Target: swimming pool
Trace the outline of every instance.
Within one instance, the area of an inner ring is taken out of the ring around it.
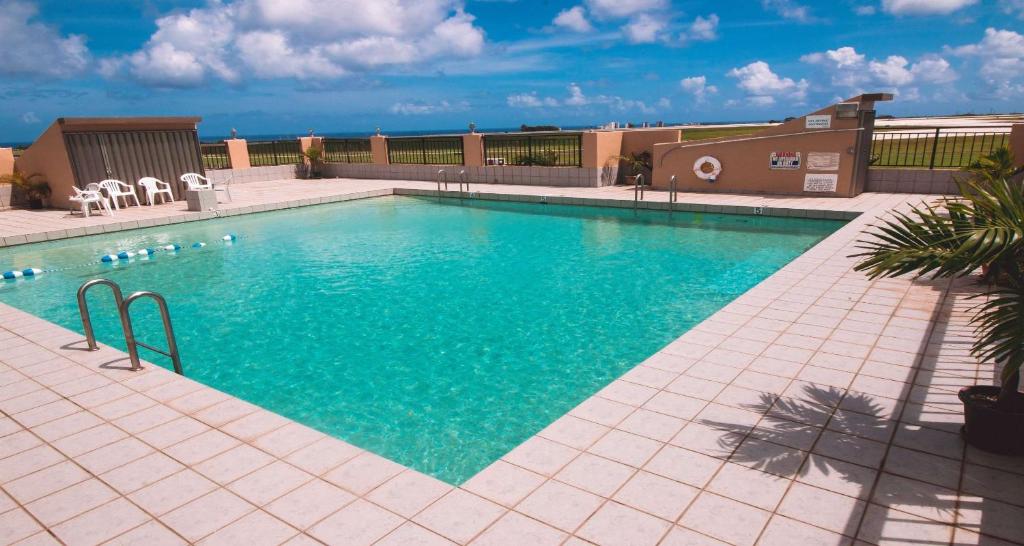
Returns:
[[[844,224],[839,221],[646,211],[500,202],[385,197],[0,249],[0,269],[73,267],[34,278],[0,282],[0,301],[81,332],[74,294],[81,282],[101,276],[117,281],[126,292],[147,289],[163,293],[170,306],[187,376],[453,484],[459,484]],[[99,340],[124,348],[110,295],[97,289],[89,299]],[[183,250],[116,265],[98,263],[99,256],[121,250],[160,246],[181,243]],[[163,347],[157,314],[147,301],[132,309],[140,340]],[[167,366],[166,358],[143,352],[143,357]],[[234,244],[220,241],[227,232],[239,235]],[[200,249],[189,248],[196,240],[209,243]]]

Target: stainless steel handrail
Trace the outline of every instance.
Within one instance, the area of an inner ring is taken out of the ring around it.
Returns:
[[[445,190],[447,191],[448,187],[448,180],[447,173],[445,169],[438,169],[436,178],[437,186],[437,191],[440,192],[441,190],[441,184],[443,180]]]
[[[132,294],[124,300],[123,305],[119,308],[125,328],[125,337],[133,370],[141,369],[141,364],[138,352],[138,345],[171,358],[175,372],[180,375],[184,375],[166,301],[160,294],[150,291],[140,291]],[[168,346],[167,352],[139,341],[135,337],[130,316],[130,304],[142,298],[151,298],[157,303],[161,316]]]
[[[161,295],[150,291],[142,291],[131,294],[128,298],[124,298],[122,290],[118,284],[108,279],[95,279],[83,283],[77,291],[77,299],[82,322],[89,350],[94,351],[98,349],[86,298],[87,293],[93,286],[104,285],[110,288],[114,296],[133,371],[142,369],[140,358],[138,352],[138,345],[171,358],[176,373],[184,375],[166,301]],[[155,300],[160,311],[168,347],[167,352],[136,340],[129,311],[131,303],[145,297]]]
[[[669,180],[669,211],[672,212],[674,205],[678,200],[677,187],[677,179],[676,175],[672,175]]]
[[[82,284],[77,292],[77,300],[84,332],[85,333],[89,351],[95,351],[99,349],[96,340],[86,299],[86,294],[93,286],[102,285],[108,286],[111,290],[114,296],[119,313],[124,301],[123,294],[118,284],[110,280],[101,278],[88,281]],[[122,327],[124,330],[125,325],[122,318]]]
[[[642,173],[638,173],[638,174],[634,176],[634,209],[636,209],[638,204],[638,200],[644,200],[644,177]]]
[[[465,169],[461,169],[459,173],[459,180],[460,194],[462,191],[463,184],[465,184],[465,192],[469,193],[470,188],[468,178]]]

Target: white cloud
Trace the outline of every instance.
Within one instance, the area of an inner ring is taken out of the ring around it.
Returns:
[[[586,4],[590,12],[599,18],[605,19],[620,18],[627,18],[642,13],[660,10],[668,6],[667,0],[586,0]]]
[[[978,72],[991,94],[999,98],[1010,98],[1024,94],[1024,86],[1021,82],[1024,78],[1024,36],[1014,31],[988,28],[982,40],[978,43],[948,49],[956,56],[977,60],[980,66]]]
[[[41,122],[40,118],[34,113],[36,112],[28,111],[21,114],[21,121],[26,124],[36,124]]]
[[[940,84],[950,83],[958,79],[958,75],[947,60],[938,56],[928,56],[913,65],[910,71],[917,80],[929,83]]]
[[[0,76],[17,76],[67,78],[81,73],[89,64],[90,56],[83,35],[62,35],[56,27],[33,21],[39,13],[35,3],[18,0],[0,1],[0,66]]]
[[[428,115],[440,113],[457,112],[465,111],[469,109],[469,102],[462,101],[454,103],[444,100],[437,103],[431,103],[419,101],[409,102],[401,102],[393,104],[389,109],[391,113],[401,115]]]
[[[236,83],[249,75],[259,78],[334,78],[348,73],[384,67],[421,67],[432,62],[477,56],[484,48],[484,34],[458,0],[382,0],[371,2],[356,0],[214,0],[205,7],[161,17],[157,21],[157,30],[140,50],[122,57],[101,61],[101,73],[110,76],[124,70],[141,81],[157,86],[194,86],[213,78]]]
[[[740,68],[734,68],[729,71],[728,75],[738,80],[738,87],[746,92],[748,102],[758,106],[766,106],[774,103],[776,98],[784,98],[801,104],[806,98],[809,84],[804,78],[796,82],[792,78],[781,77],[772,71],[769,64],[763,61],[757,61]]]
[[[558,100],[551,97],[538,97],[536,92],[524,93],[509,95],[506,99],[507,105],[511,107],[529,108],[550,107],[558,106]]]
[[[577,32],[588,32],[593,31],[593,27],[587,18],[583,6],[576,6],[562,11],[551,21],[555,26],[565,28]]]
[[[667,25],[665,19],[647,14],[640,14],[633,18],[622,28],[628,40],[633,43],[652,43],[656,41],[660,38]]]
[[[719,24],[719,17],[713,13],[707,17],[697,16],[693,22],[689,25],[687,33],[682,37],[684,40],[701,41],[712,41],[718,38],[717,32]]]
[[[766,10],[771,11],[784,18],[794,20],[800,22],[810,22],[813,18],[810,12],[810,8],[798,3],[793,0],[762,0],[762,7]]]
[[[885,12],[896,15],[945,15],[977,3],[978,0],[882,0],[882,8]]]
[[[580,86],[575,83],[572,83],[568,86],[569,96],[565,101],[565,105],[576,106],[581,106],[587,104],[588,100],[584,95]]]
[[[867,16],[874,15],[877,11],[874,5],[859,5],[854,8],[854,13],[861,16]]]
[[[707,84],[707,80],[704,75],[684,78],[680,82],[681,88],[686,92],[692,95],[699,104],[705,102],[708,95],[716,94],[718,90],[716,86]]]
[[[869,71],[875,78],[880,83],[887,86],[898,87],[910,84],[915,79],[908,67],[909,62],[906,58],[898,55],[893,55],[888,57],[883,61],[871,61],[868,66]]]

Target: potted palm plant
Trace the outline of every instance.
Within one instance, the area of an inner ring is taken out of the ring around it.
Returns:
[[[322,157],[323,153],[321,149],[312,147],[308,147],[303,153],[305,173],[305,178],[312,179],[321,177]]]
[[[42,208],[44,200],[48,198],[51,194],[51,189],[47,181],[39,173],[27,175],[20,171],[16,170],[11,174],[0,177],[0,183],[12,185],[12,201],[16,195],[27,200],[29,208],[36,209]]]
[[[971,323],[976,329],[972,352],[979,359],[993,362],[1002,367],[1000,384],[965,387],[959,393],[965,412],[964,436],[969,444],[984,450],[1006,454],[1024,455],[1024,396],[1020,373],[1024,358],[1024,184],[1008,177],[1014,170],[985,169],[976,164],[969,170],[975,175],[967,180],[956,180],[961,195],[914,207],[908,213],[898,213],[872,228],[871,238],[859,242],[864,252],[855,255],[863,259],[855,268],[873,278],[911,274],[916,276],[959,277],[970,275],[980,270],[987,288],[975,297],[981,302],[974,308]]]

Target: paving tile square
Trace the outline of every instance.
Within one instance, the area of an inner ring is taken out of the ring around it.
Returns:
[[[161,521],[189,541],[194,542],[222,528],[255,510],[255,507],[239,497],[224,489],[217,489],[204,496],[200,497],[161,516]]]
[[[396,529],[379,541],[375,543],[375,546],[405,546],[409,545],[422,546],[453,546],[455,543],[420,526],[410,522],[407,522]]]
[[[155,452],[136,460],[108,471],[101,475],[101,479],[122,494],[127,494],[159,481],[184,469],[183,465],[161,453]]]
[[[614,427],[633,411],[633,407],[629,405],[598,397],[591,397],[580,404],[570,411],[570,415],[610,427]]]
[[[94,479],[88,479],[27,504],[25,508],[35,517],[44,524],[51,527],[61,522],[106,503],[118,497],[115,491],[98,480]]]
[[[631,406],[638,407],[651,398],[658,390],[654,388],[637,384],[622,380],[616,380],[599,391],[596,395],[605,399]]]
[[[381,484],[403,471],[402,466],[389,460],[369,452],[364,452],[324,475],[324,479],[358,495],[364,495]]]
[[[286,461],[314,475],[321,475],[339,466],[362,452],[362,450],[343,441],[330,437],[325,437],[305,447],[299,449],[285,457]]]
[[[136,545],[155,546],[183,546],[187,544],[183,539],[155,520],[150,521],[125,533],[118,536],[110,541],[104,543],[104,546],[132,546]]]
[[[487,499],[507,507],[511,507],[515,505],[545,481],[545,477],[504,461],[500,460],[493,463],[462,484],[462,488]]]
[[[794,483],[778,508],[778,513],[797,520],[834,532],[853,537],[866,506],[865,502],[847,496],[799,483]]]
[[[21,452],[0,460],[0,483],[5,483],[53,465],[67,459],[57,451],[46,445],[42,445]]]
[[[885,460],[883,470],[889,473],[931,483],[951,489],[957,489],[960,482],[961,470],[961,465],[959,461],[922,452],[907,449],[896,446],[892,446]],[[1023,484],[1024,480],[1020,480]]]
[[[190,469],[186,469],[128,495],[129,499],[150,513],[160,517],[171,510],[209,493],[217,488],[216,484]]]
[[[283,520],[301,530],[307,529],[317,522],[355,500],[355,496],[348,492],[323,480],[315,479],[286,494],[267,505],[264,509],[273,515]]]
[[[689,529],[675,525],[669,532],[661,543],[661,546],[724,546],[728,544],[723,542]]]
[[[281,544],[299,533],[297,530],[264,512],[257,510],[230,524],[202,540],[199,544],[211,546],[215,545],[232,546],[240,544],[253,545],[265,545],[269,546]]]
[[[132,437],[128,437],[81,455],[74,457],[75,461],[93,474],[101,474],[116,467],[124,465],[154,452],[153,448]]]
[[[670,441],[671,445],[679,446],[715,457],[728,457],[741,442],[748,430],[744,425],[733,430],[730,423],[709,422],[714,426],[698,422],[691,422]]]
[[[267,465],[274,460],[272,456],[246,444],[242,444],[193,466],[192,468],[219,484],[224,485]]]
[[[131,413],[115,420],[113,423],[123,430],[133,434],[137,434],[183,417],[181,413],[161,404],[157,404],[141,411]]]
[[[672,522],[676,521],[690,503],[699,493],[699,489],[647,472],[641,471],[632,477],[614,496],[614,500],[625,505]]]
[[[812,544],[822,546],[846,546],[853,543],[851,538],[847,537],[782,516],[777,515],[772,517],[758,542],[759,545],[770,546],[789,546],[797,544]]]
[[[528,496],[516,507],[517,511],[532,517],[567,532],[573,532],[604,503],[602,498],[587,492],[560,482],[551,480],[545,483]]]
[[[619,430],[612,430],[600,439],[586,451],[631,466],[639,468],[651,458],[664,444],[661,442]]]
[[[298,423],[290,423],[285,426],[258,437],[253,443],[253,445],[277,457],[284,457],[325,437],[324,434]]]
[[[403,519],[364,500],[357,500],[322,521],[309,530],[309,534],[315,538],[328,544],[342,544],[356,546],[372,544],[389,533],[403,523]]]
[[[515,512],[509,512],[495,523],[471,543],[475,545],[486,546],[501,546],[511,544],[527,544],[541,546],[558,546],[567,538],[567,534],[544,524]]]
[[[604,497],[609,497],[634,474],[634,469],[627,465],[587,453],[584,453],[570,463],[554,477],[558,480],[580,488]]]
[[[667,386],[664,390],[677,394],[693,398],[704,400],[712,400],[727,385],[721,382],[698,378],[690,374],[684,374]]]
[[[123,431],[109,424],[105,423],[54,441],[52,445],[68,456],[75,457],[125,439],[129,436]]]
[[[186,465],[194,465],[227,451],[241,444],[237,439],[231,437],[216,429],[212,429],[165,448],[162,450],[167,454]]]
[[[22,509],[18,508],[0,514],[0,543],[7,544],[13,544],[38,532],[42,529],[30,515]]]
[[[871,501],[877,504],[929,519],[952,524],[956,515],[955,504],[956,492],[952,490],[935,485],[890,474],[883,472],[879,478]]]
[[[463,490],[455,489],[418,514],[413,521],[446,537],[458,543],[465,544],[502,515],[506,510],[500,506]]]
[[[293,466],[281,461],[276,461],[238,479],[227,486],[229,490],[256,506],[262,506],[312,480],[313,476]]]
[[[726,463],[711,482],[707,490],[731,499],[740,501],[769,511],[773,511],[786,492],[790,482],[784,478],[744,466],[732,463]]]
[[[150,520],[149,516],[125,499],[120,498],[53,527],[52,532],[67,544],[93,545],[102,543],[142,524]]]
[[[950,526],[940,523],[872,504],[868,506],[860,529],[857,538],[867,543],[882,546],[892,546],[910,544],[945,544],[949,542],[952,536],[953,530]]]
[[[413,470],[406,470],[373,490],[366,498],[378,505],[407,518],[411,517],[444,495],[453,488],[449,485],[431,477]]]
[[[750,545],[754,543],[770,518],[770,513],[742,503],[704,491],[693,503],[680,520],[678,524],[734,545]]]
[[[91,413],[86,411],[80,411],[33,428],[32,432],[47,442],[52,442],[61,438],[84,431],[102,423],[102,419]]]
[[[655,546],[671,527],[670,523],[650,515],[614,502],[608,502],[597,511],[583,526],[576,534],[580,537],[602,546],[616,546],[620,545],[639,546]]]
[[[212,429],[206,425],[190,417],[185,416],[136,434],[138,438],[158,449],[163,449]]]
[[[565,415],[554,422],[537,434],[542,437],[572,447],[578,450],[583,450],[590,446],[611,428],[569,415]]]
[[[535,436],[527,440],[515,448],[502,458],[506,461],[526,469],[545,476],[550,476],[557,472],[579,454],[578,450],[569,447],[540,437]]]

